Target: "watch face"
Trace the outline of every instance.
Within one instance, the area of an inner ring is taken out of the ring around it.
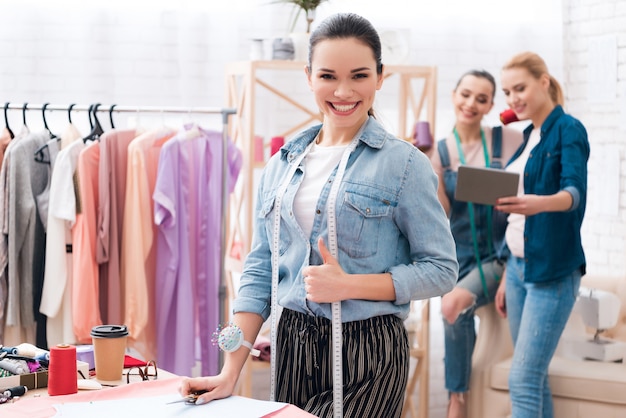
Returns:
[[[382,30],[379,34],[382,50],[382,58],[383,64],[392,65],[397,65],[406,64],[408,60],[410,50],[409,49],[409,30],[398,30],[392,29],[390,30]]]

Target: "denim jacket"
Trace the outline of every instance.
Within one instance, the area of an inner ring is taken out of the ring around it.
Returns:
[[[585,275],[586,260],[582,246],[580,231],[586,206],[587,184],[587,165],[590,149],[586,130],[580,121],[565,113],[562,107],[557,105],[542,124],[540,142],[530,153],[524,172],[524,194],[551,195],[563,190],[572,194],[573,204],[567,212],[544,212],[526,217],[524,235],[525,281],[534,283],[556,280],[578,269]],[[524,142],[509,163],[515,160],[524,150],[534,126],[530,125],[524,131]]]
[[[345,272],[354,274],[391,273],[396,294],[395,301],[346,300],[342,302],[342,322],[348,322],[391,313],[403,319],[408,315],[410,301],[439,296],[451,290],[455,284],[458,271],[454,243],[446,216],[437,198],[437,179],[427,157],[411,144],[393,137],[373,118],[368,118],[356,148],[350,156],[336,202],[338,260]],[[258,312],[265,320],[269,316],[271,305],[271,259],[274,206],[277,190],[283,182],[289,166],[316,136],[320,129],[320,124],[303,132],[290,141],[269,160],[260,181],[255,212],[256,216],[252,246],[245,262],[237,298],[233,304],[233,312]],[[306,300],[302,272],[305,266],[323,264],[316,243],[321,236],[328,245],[327,211],[326,207],[336,168],[323,188],[317,203],[311,236],[305,236],[295,218],[292,208],[295,194],[303,178],[302,163],[296,171],[282,199],[281,211],[278,304],[291,310],[332,319],[331,304],[318,304]]]

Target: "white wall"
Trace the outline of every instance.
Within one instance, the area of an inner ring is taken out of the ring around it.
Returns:
[[[591,147],[589,167],[588,208],[583,227],[583,241],[588,261],[588,273],[624,275],[626,264],[626,229],[625,160],[626,144],[624,140],[626,133],[626,0],[571,0],[564,3],[564,57],[566,66],[565,79],[565,91],[568,110],[580,119],[587,128]]]
[[[0,27],[0,102],[101,103],[105,104],[171,106],[220,106],[224,103],[223,68],[225,62],[248,59],[251,39],[280,37],[286,34],[292,10],[289,6],[266,0],[232,0],[227,2],[139,0],[97,2],[76,0],[38,1],[3,0],[0,4],[0,14],[4,22]],[[499,67],[507,57],[522,49],[533,49],[545,56],[557,76],[561,75],[561,28],[560,1],[529,0],[523,10],[511,13],[505,1],[481,0],[470,3],[460,0],[442,2],[398,0],[386,0],[384,7],[372,0],[329,0],[318,9],[318,21],[336,11],[353,11],[364,15],[380,28],[398,27],[410,31],[411,55],[409,64],[439,66],[439,104],[436,136],[441,137],[451,128],[452,114],[449,104],[450,93],[459,75],[471,67],[482,67],[498,75]],[[377,103],[387,120],[394,121],[395,98],[383,90]],[[306,99],[309,95],[303,78],[294,80],[294,89]],[[499,94],[497,104],[490,118],[495,124],[498,111],[506,106]],[[21,122],[21,112],[10,112],[10,120],[16,124]],[[296,30],[304,30],[304,20],[300,19]]]

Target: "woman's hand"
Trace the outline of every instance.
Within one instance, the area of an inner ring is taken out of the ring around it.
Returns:
[[[562,190],[552,195],[543,195],[527,194],[519,196],[504,197],[497,199],[496,209],[506,213],[515,213],[529,216],[544,212],[558,212],[570,210],[573,204],[573,197],[568,191]]]
[[[304,280],[307,299],[313,302],[320,303],[331,303],[343,300],[346,298],[344,294],[346,290],[345,279],[347,275],[325,245],[321,237],[318,241],[318,245],[324,264],[317,266],[309,266],[303,269]]]
[[[501,317],[506,318],[507,316],[505,291],[506,285],[506,276],[505,272],[504,272],[495,296],[495,300],[494,302],[496,310]]]
[[[226,398],[232,395],[237,380],[233,381],[225,376],[221,374],[220,375],[207,377],[185,378],[183,379],[179,388],[179,393],[184,397],[188,396],[195,393],[203,393],[198,398],[195,403],[197,405],[205,404],[213,400]]]
[[[515,196],[499,198],[495,207],[496,209],[506,213],[515,213],[530,216],[544,211],[542,202],[543,198],[542,196],[534,195],[523,195],[521,196]]]

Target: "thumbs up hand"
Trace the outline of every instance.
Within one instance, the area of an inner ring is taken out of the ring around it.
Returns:
[[[306,293],[306,298],[312,302],[321,303],[330,303],[344,300],[345,287],[345,282],[348,278],[348,276],[341,267],[335,256],[334,258],[321,237],[318,241],[318,248],[324,264],[317,266],[309,266],[303,269],[304,282]]]

